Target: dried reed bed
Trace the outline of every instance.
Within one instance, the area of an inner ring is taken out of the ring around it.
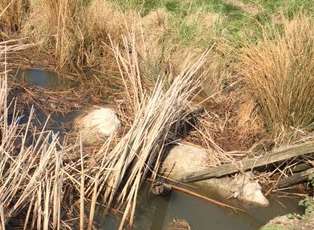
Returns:
[[[70,172],[71,163],[64,166],[63,160],[64,156],[68,150],[60,145],[58,138],[54,133],[42,130],[38,131],[32,129],[31,122],[34,110],[31,110],[28,122],[24,124],[20,124],[21,113],[18,112],[14,102],[7,102],[7,95],[8,91],[7,82],[7,75],[8,73],[6,57],[12,52],[23,49],[23,44],[21,47],[7,45],[11,42],[7,42],[4,46],[1,46],[1,58],[0,69],[1,67],[0,90],[0,133],[1,137],[0,142],[0,202],[0,219],[1,229],[4,229],[18,218],[23,218],[24,229],[35,228],[39,229],[58,228],[62,225],[61,220],[61,204],[66,195],[64,171]]]
[[[1,125],[0,162],[0,198],[1,204],[0,211],[1,223],[3,230],[18,218],[22,219],[24,229],[47,229],[51,228],[68,229],[72,228],[89,229],[93,228],[96,204],[103,204],[108,211],[119,210],[123,213],[120,228],[121,230],[126,224],[132,225],[135,211],[137,197],[143,181],[149,176],[156,178],[165,146],[175,140],[176,125],[189,111],[190,102],[200,85],[200,77],[198,71],[205,59],[205,54],[194,64],[189,64],[168,89],[164,88],[164,82],[160,79],[153,90],[144,90],[141,74],[138,68],[139,64],[134,41],[130,35],[123,38],[124,45],[130,45],[133,52],[129,52],[112,42],[112,48],[125,83],[127,100],[130,108],[132,121],[126,135],[120,139],[110,137],[93,157],[89,155],[88,150],[81,145],[75,143],[68,146],[60,144],[57,135],[50,131],[39,130],[33,130],[31,125],[33,109],[26,124],[19,124],[20,115],[15,107],[9,111],[7,100],[7,61],[5,57],[0,65],[3,70],[1,79],[0,102],[2,106],[0,121]],[[1,46],[3,56],[8,56],[7,51],[16,49],[13,47]]]
[[[107,147],[97,153],[97,157],[101,163],[97,170],[93,169],[91,171],[97,179],[89,187],[93,185],[102,188],[107,187],[103,194],[99,194],[108,211],[112,206],[124,211],[120,226],[122,230],[126,223],[132,226],[138,193],[142,183],[150,175],[155,178],[161,162],[164,147],[174,139],[173,129],[176,123],[180,121],[189,108],[189,101],[194,95],[200,84],[200,78],[194,75],[203,63],[205,56],[202,56],[196,63],[189,66],[178,76],[168,90],[164,91],[164,84],[161,80],[157,83],[151,95],[143,90],[141,80],[136,68],[138,61],[136,54],[122,53],[118,47],[113,47],[122,73],[126,72],[123,78],[127,82],[131,82],[131,87],[125,85],[129,90],[127,92],[130,102],[134,108],[134,120],[128,132],[110,152]]]
[[[47,123],[43,126],[42,130],[34,129],[32,125],[32,120],[34,116],[34,111],[32,108],[29,114],[19,114],[15,101],[7,101],[8,93],[8,72],[7,57],[14,54],[13,53],[26,47],[22,45],[20,47],[13,42],[12,40],[1,44],[0,85],[0,160],[0,228],[4,230],[7,228],[40,229],[70,229],[74,228],[77,219],[85,219],[83,211],[77,217],[70,211],[74,209],[73,204],[81,197],[79,193],[73,196],[72,191],[77,187],[84,189],[84,183],[77,182],[75,179],[77,174],[82,175],[80,166],[83,159],[77,156],[76,152],[82,153],[82,149],[78,148],[75,143],[68,146],[62,145],[59,141],[58,135],[50,131],[44,131]],[[21,117],[26,115],[29,116],[27,123],[20,123]],[[69,159],[75,154],[75,158]]]
[[[290,21],[286,21],[283,26],[283,32],[279,33],[277,29],[275,32],[265,34],[264,39],[255,46],[250,46],[244,49],[240,57],[239,71],[244,77],[255,99],[260,106],[264,121],[269,129],[275,136],[290,130],[291,128],[313,130],[313,113],[314,106],[312,98],[314,94],[313,88],[314,84],[314,23],[312,18],[302,15]]]
[[[118,70],[116,69],[115,60],[110,49],[109,35],[116,42],[121,42],[121,35],[126,33],[130,27],[134,28],[137,35],[137,39],[144,35],[148,45],[149,46],[143,47],[138,46],[138,50],[141,54],[142,61],[140,69],[145,70],[146,77],[156,80],[159,73],[167,70],[172,55],[179,56],[178,63],[173,64],[180,69],[176,71],[176,75],[182,70],[180,45],[175,44],[180,41],[170,38],[167,34],[172,32],[168,13],[161,10],[154,12],[142,18],[142,17],[132,10],[122,11],[118,9],[116,5],[109,1],[97,0],[86,1],[78,0],[55,1],[43,0],[38,1],[24,0],[27,9],[22,9],[27,12],[23,17],[22,24],[18,30],[18,34],[27,37],[31,40],[39,44],[40,49],[38,52],[44,53],[43,58],[55,63],[58,69],[69,70],[73,73],[77,71],[82,74],[86,70],[95,70],[104,72],[111,75],[117,74]],[[14,6],[8,5],[10,10]]]
[[[5,64],[5,69],[17,68],[19,67],[21,60],[19,54],[23,51],[32,47],[34,47],[34,44],[30,43],[27,42],[25,38],[21,38],[19,39],[15,39],[0,41],[0,62],[3,66]],[[1,70],[4,70],[4,67],[1,67]]]
[[[182,53],[190,53],[193,49],[185,49],[177,38],[177,41],[168,33],[175,33],[171,30],[170,15],[164,10],[155,11],[144,17],[139,16],[135,11],[129,10],[123,12],[116,8],[118,7],[109,1],[97,0],[86,1],[78,0],[59,0],[55,1],[43,0],[37,1],[25,0],[13,1],[18,2],[21,7],[25,6],[22,23],[18,31],[18,35],[28,37],[30,41],[34,41],[41,49],[33,53],[40,53],[40,58],[30,54],[31,62],[41,65],[45,62],[52,64],[59,70],[63,69],[83,75],[87,72],[92,72],[99,77],[100,81],[105,82],[108,77],[112,78],[119,73],[113,56],[111,51],[109,35],[113,41],[122,44],[121,35],[126,33],[131,28],[136,33],[137,45],[137,50],[140,54],[140,69],[145,78],[152,82],[151,88],[160,74],[166,71],[169,85],[175,75],[179,74],[183,67],[181,61]],[[14,9],[12,4],[8,4],[8,8],[10,12]],[[193,54],[199,55],[203,52],[199,50]],[[142,43],[143,36],[146,44]]]
[[[150,43],[146,45],[133,34],[129,34],[121,38],[120,34],[129,30],[126,16],[106,5],[105,1],[95,0],[86,7],[83,2],[78,0],[54,1],[43,0],[30,6],[30,16],[22,31],[41,43],[41,47],[50,52],[57,58],[59,67],[69,66],[82,70],[86,67],[100,69],[107,73],[120,75],[119,88],[123,85],[125,90],[119,93],[124,99],[122,117],[126,126],[125,136],[120,139],[115,137],[109,138],[94,156],[90,156],[90,150],[77,143],[64,147],[52,132],[36,131],[32,136],[31,117],[27,124],[19,125],[19,114],[14,112],[12,122],[8,123],[7,93],[6,80],[1,81],[1,100],[3,111],[0,121],[2,125],[1,135],[2,156],[1,166],[0,200],[2,204],[0,208],[1,222],[3,226],[22,213],[25,228],[69,228],[92,229],[96,205],[104,205],[108,211],[117,210],[122,213],[120,228],[133,223],[137,197],[142,183],[148,176],[155,178],[166,146],[176,140],[176,127],[189,111],[190,101],[200,87],[200,75],[207,75],[207,82],[203,83],[203,88],[207,94],[200,104],[207,102],[207,110],[191,141],[199,140],[204,147],[215,149],[212,165],[218,165],[245,157],[248,151],[224,152],[238,147],[238,139],[245,135],[238,130],[237,106],[243,90],[232,70],[225,70],[231,66],[220,59],[216,62],[215,56],[203,56],[193,65],[190,59],[184,60],[187,67],[177,76],[171,67],[150,69],[161,63],[159,59],[163,54],[154,55],[155,60],[148,60],[157,48]],[[311,20],[300,17],[286,24],[283,35],[276,35],[275,39],[265,36],[264,40],[256,46],[245,49],[241,55],[241,68],[239,72],[244,76],[256,99],[262,107],[264,118],[272,129],[281,131],[281,127],[308,125],[309,118],[301,117],[302,113],[310,116],[312,105],[306,96],[310,96],[313,71],[313,25]],[[24,49],[19,42],[8,41],[0,44],[0,54],[7,57],[4,64],[10,61],[9,56],[20,49]],[[246,151],[254,138],[243,145]],[[111,24],[103,18],[113,18],[115,22]],[[181,52],[178,59],[181,68],[183,60]],[[251,107],[243,113],[255,113]],[[231,83],[226,88],[223,84],[231,79]],[[114,82],[112,76],[105,81]],[[95,82],[102,82],[105,80],[96,78]],[[285,109],[288,113],[282,113],[280,109]],[[302,122],[296,122],[297,115]],[[207,57],[215,59],[211,62]],[[131,15],[134,20],[137,16]]]
[[[81,14],[82,7],[79,3],[80,1],[73,0],[59,1],[52,1],[45,0],[41,1],[32,1],[30,4],[30,8],[29,17],[23,28],[24,33],[31,36],[34,40],[41,43],[41,47],[52,50],[53,54],[57,60],[58,65],[61,67],[65,65],[73,56],[73,50],[78,51],[77,43],[78,45],[81,40],[76,40],[85,28],[81,28],[79,15]],[[82,33],[81,37],[84,38]]]

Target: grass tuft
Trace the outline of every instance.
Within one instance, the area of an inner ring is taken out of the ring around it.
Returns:
[[[13,33],[17,33],[21,28],[26,15],[27,15],[29,8],[29,0],[2,0],[0,3],[0,39],[1,41],[1,37],[7,38]]]
[[[314,127],[314,102],[312,99],[314,95],[314,24],[312,18],[304,16],[299,16],[294,19],[286,22],[283,26],[283,32],[272,33],[272,35],[265,34],[264,39],[255,46],[251,46],[244,48],[240,58],[239,71],[245,78],[252,93],[259,104],[265,121],[268,128],[272,133],[277,134],[283,131],[288,131],[291,127],[312,130]]]

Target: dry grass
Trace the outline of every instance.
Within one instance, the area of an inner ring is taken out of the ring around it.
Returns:
[[[175,130],[177,122],[183,118],[188,111],[190,105],[189,101],[194,95],[200,84],[200,76],[195,76],[206,58],[202,56],[195,64],[189,64],[180,75],[176,77],[172,85],[166,91],[163,80],[159,80],[152,91],[146,91],[142,86],[142,80],[137,52],[126,52],[112,41],[112,49],[117,60],[126,89],[129,106],[133,108],[132,113],[132,123],[126,135],[119,140],[114,137],[109,138],[99,150],[95,156],[91,156],[82,145],[73,144],[68,146],[61,145],[57,135],[49,131],[37,131],[32,129],[32,110],[27,124],[19,124],[19,115],[16,111],[9,115],[14,118],[10,122],[8,118],[9,111],[7,105],[6,58],[1,66],[4,70],[2,74],[0,96],[2,108],[0,119],[1,137],[0,146],[1,150],[0,173],[0,223],[3,229],[13,223],[17,218],[21,218],[25,229],[34,228],[40,229],[59,228],[72,228],[89,229],[93,228],[96,204],[103,204],[109,212],[114,208],[123,212],[120,229],[127,224],[132,225],[135,211],[137,197],[143,181],[150,175],[155,179],[160,165],[164,147],[175,138]],[[125,45],[131,45],[131,50],[135,51],[133,35],[129,35],[122,39]],[[11,47],[4,46],[1,53],[6,55],[6,50],[15,50]],[[79,153],[73,159],[73,153]],[[94,165],[95,160],[100,164]]]
[[[40,52],[43,58],[55,62],[57,68],[81,74],[85,74],[86,72],[99,71],[102,78],[118,74],[114,58],[110,49],[109,35],[114,42],[123,43],[120,36],[131,30],[136,34],[137,51],[140,55],[139,67],[143,76],[154,84],[159,75],[167,74],[169,78],[167,84],[171,84],[172,78],[176,75],[180,73],[184,66],[181,61],[182,53],[192,53],[198,56],[203,52],[203,49],[198,49],[196,53],[193,48],[189,49],[184,47],[177,36],[178,28],[171,23],[171,15],[164,10],[160,9],[152,12],[144,17],[140,17],[134,10],[129,10],[122,12],[113,4],[109,1],[97,0],[88,1],[76,0],[56,1],[43,0],[39,1],[27,1],[27,15],[23,17],[22,24],[19,28],[19,33],[37,43],[41,49],[35,52]],[[202,22],[202,27],[204,31],[210,30],[217,16],[209,15],[193,16],[196,21],[201,18]],[[9,5],[8,10],[13,10],[13,6]],[[49,58],[44,57],[49,54]],[[106,81],[106,79],[101,79],[101,81]]]
[[[224,152],[228,150],[246,150],[257,140],[262,129],[256,113],[256,103],[250,100],[243,99],[243,87],[230,67],[233,64],[223,47],[218,47],[212,55],[202,56],[195,64],[182,53],[192,53],[192,59],[203,51],[189,48],[184,49],[167,36],[169,25],[169,15],[161,10],[153,11],[143,18],[133,13],[128,12],[124,14],[114,8],[106,1],[94,0],[87,3],[81,0],[31,1],[29,8],[29,19],[24,23],[20,22],[22,16],[10,11],[9,17],[2,17],[0,26],[6,25],[11,34],[15,23],[22,29],[24,35],[30,35],[33,40],[40,43],[41,48],[56,58],[59,68],[69,67],[73,71],[98,70],[103,79],[96,77],[88,81],[94,83],[83,85],[91,91],[98,90],[107,97],[103,91],[110,91],[111,96],[124,99],[120,103],[125,136],[121,138],[111,137],[98,149],[93,149],[96,155],[91,156],[92,149],[85,149],[79,141],[68,146],[60,144],[57,136],[48,131],[34,131],[31,126],[31,115],[27,124],[18,124],[19,117],[18,113],[13,113],[13,122],[8,122],[6,69],[0,82],[1,130],[0,157],[0,223],[3,229],[13,218],[22,215],[25,228],[72,228],[93,229],[95,209],[97,205],[104,205],[108,212],[114,209],[123,212],[120,228],[133,223],[137,197],[143,181],[150,176],[154,179],[157,175],[164,149],[169,143],[176,140],[175,129],[190,110],[190,100],[194,98],[197,90],[203,89],[205,96],[199,101],[208,108],[190,140],[216,150],[212,164],[217,165],[245,157],[245,152]],[[283,33],[271,38],[267,35],[258,45],[245,48],[241,54],[240,70],[260,107],[264,119],[269,128],[276,134],[285,131],[291,127],[312,128],[314,107],[312,101],[313,71],[313,20],[301,16],[285,25]],[[0,58],[4,68],[8,68],[9,56],[16,56],[15,52],[26,47],[15,41],[0,42]],[[204,18],[204,22],[208,20],[208,29],[217,18]],[[9,19],[13,24],[2,23]],[[24,1],[11,1],[20,4]],[[201,76],[205,80],[201,84]]]
[[[80,15],[83,7],[80,5],[80,1],[76,0],[56,1],[43,0],[43,1],[32,2],[30,8],[30,15],[23,29],[24,34],[30,35],[36,41],[40,42],[44,48],[52,49],[55,56],[58,62],[59,68],[69,63],[74,63],[78,58],[76,57],[73,61],[71,60],[74,56],[73,50],[78,51],[78,46],[84,38],[82,32],[86,29],[81,27],[81,20]]]
[[[8,39],[8,38],[12,33],[16,33],[20,30],[23,23],[23,19],[24,19],[27,13],[29,1],[27,0],[2,0],[0,3],[0,41],[2,37]]]
[[[69,145],[61,144],[58,135],[50,131],[45,131],[46,122],[41,130],[33,126],[32,122],[34,117],[35,112],[32,108],[29,114],[20,114],[14,101],[7,101],[8,93],[8,69],[7,58],[26,47],[26,45],[19,45],[14,41],[1,42],[0,51],[0,135],[0,224],[2,230],[8,228],[39,229],[74,229],[78,222],[84,223],[86,213],[89,214],[84,205],[87,198],[82,193],[85,188],[85,165],[83,150],[75,142]],[[74,211],[77,209],[74,204],[79,200],[82,205],[79,214]],[[27,123],[21,123],[21,116],[29,116]],[[94,210],[91,210],[92,217]],[[86,229],[84,225],[81,229]]]
[[[253,95],[261,108],[261,112],[268,128],[273,134],[277,135],[292,128],[296,128],[312,130],[313,126],[314,103],[312,99],[314,95],[314,26],[313,19],[305,16],[300,16],[284,24],[283,32],[279,35],[279,31],[274,37],[270,37],[266,34],[263,41],[259,42],[256,46],[250,46],[244,49],[240,57],[239,72],[244,76]]]
[[[11,45],[15,41],[6,42],[4,46],[0,46],[0,53],[2,60],[0,64],[1,73],[0,84],[0,103],[1,107],[0,111],[0,156],[0,200],[1,206],[0,219],[1,229],[5,229],[9,225],[13,224],[21,218],[25,229],[35,228],[39,229],[60,228],[61,225],[66,226],[62,223],[61,204],[65,197],[66,190],[64,186],[70,182],[63,172],[70,170],[72,164],[64,164],[64,157],[69,149],[60,146],[58,138],[54,133],[42,130],[37,131],[33,129],[31,123],[34,111],[30,111],[28,122],[24,124],[19,124],[22,115],[18,113],[14,102],[7,102],[8,87],[7,86],[7,77],[8,71],[6,62],[10,52],[23,49],[24,46]]]
[[[109,35],[117,43],[121,42],[121,34],[127,33],[130,27],[137,34],[137,50],[140,54],[141,61],[140,66],[142,73],[145,77],[153,80],[157,79],[160,73],[174,70],[176,76],[182,70],[181,59],[183,46],[174,34],[178,33],[174,27],[169,14],[164,10],[157,10],[152,12],[144,17],[140,17],[135,11],[129,10],[122,12],[113,4],[109,1],[96,0],[88,1],[77,0],[55,1],[41,0],[43,1],[30,1],[28,9],[28,17],[24,17],[23,24],[20,29],[23,36],[30,37],[31,40],[39,44],[41,48],[40,52],[44,52],[53,57],[59,70],[63,68],[74,72],[78,70],[81,74],[86,70],[94,70],[101,71],[109,75],[116,74],[115,62],[110,49]],[[203,17],[202,22],[206,31],[214,19]],[[178,56],[179,63],[171,62],[170,59],[176,59],[171,56],[173,56]],[[197,55],[201,54],[204,50],[198,50]],[[145,45],[142,41],[144,37]]]
[[[158,81],[151,95],[143,90],[140,76],[136,69],[138,65],[138,60],[136,54],[122,53],[117,47],[113,47],[115,55],[121,68],[121,73],[126,72],[127,74],[123,76],[125,82],[127,81],[131,83],[131,88],[126,83],[128,97],[130,102],[134,107],[133,113],[134,120],[128,132],[110,152],[106,147],[97,153],[100,163],[98,170],[93,170],[94,178],[98,178],[99,188],[108,187],[101,196],[103,201],[107,208],[116,207],[124,212],[120,226],[121,230],[126,223],[132,225],[138,193],[142,183],[150,173],[154,178],[158,171],[162,157],[163,149],[169,141],[173,141],[173,127],[175,123],[179,121],[188,109],[189,101],[194,95],[195,90],[199,87],[199,79],[194,75],[202,64],[204,60],[204,57],[194,64],[186,68],[175,80],[168,90],[164,91],[164,86],[162,81]],[[129,41],[129,44],[135,44]]]
[[[58,68],[67,68],[73,71],[78,70],[83,70],[87,68],[97,68],[98,70],[104,59],[108,62],[107,68],[113,59],[110,55],[108,49],[104,49],[103,43],[109,45],[108,34],[115,38],[119,37],[127,21],[133,18],[121,13],[112,7],[111,2],[96,0],[86,2],[79,0],[60,0],[54,1],[44,0],[33,2],[30,6],[30,15],[24,24],[22,32],[26,36],[30,36],[33,40],[41,43],[42,50],[52,52],[57,61]]]

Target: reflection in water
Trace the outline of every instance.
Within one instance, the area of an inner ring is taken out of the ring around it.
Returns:
[[[17,80],[21,80],[24,81],[30,85],[32,85],[44,88],[55,89],[66,89],[74,86],[74,82],[71,81],[67,79],[60,77],[55,73],[53,72],[45,71],[38,69],[26,69],[28,70],[23,70],[18,72],[17,77],[16,75]]]
[[[24,82],[31,86],[35,86],[51,90],[49,91],[57,90],[55,91],[62,90],[68,90],[71,88],[78,86],[78,82],[73,81],[62,77],[57,74],[57,73],[39,69],[27,69],[23,70],[19,70],[14,79],[18,82]],[[50,114],[49,122],[47,128],[51,130],[56,133],[60,133],[60,138],[68,132],[71,127],[67,127],[80,112],[78,111],[73,111],[66,114],[60,113],[54,113]],[[39,109],[37,109],[35,115],[36,119],[34,120],[40,124],[44,124],[48,118],[46,113],[43,112]],[[28,120],[28,112],[22,116],[20,122],[25,124]]]
[[[135,222],[134,230],[166,230],[168,225],[174,218],[187,220],[193,230],[206,230],[210,229],[217,230],[253,230],[258,229],[268,221],[276,216],[283,215],[289,213],[301,213],[303,209],[298,206],[298,200],[294,198],[283,198],[273,197],[270,199],[271,205],[267,208],[246,208],[247,213],[235,213],[234,211],[217,206],[178,192],[173,192],[169,197],[163,197],[150,195],[146,189],[141,194],[138,201]],[[113,217],[105,218],[104,213],[99,210],[96,217],[96,220],[101,227],[98,229],[116,229],[118,220]],[[234,202],[232,205],[236,205]]]

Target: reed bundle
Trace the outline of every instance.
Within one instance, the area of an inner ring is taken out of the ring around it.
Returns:
[[[108,148],[105,148],[97,154],[101,164],[93,173],[97,175],[99,188],[106,188],[102,195],[102,199],[108,210],[113,207],[123,210],[123,217],[120,226],[121,230],[127,221],[132,226],[137,197],[142,183],[150,174],[154,179],[159,168],[163,155],[163,150],[173,139],[173,129],[177,122],[181,120],[189,109],[189,101],[195,94],[200,85],[200,78],[194,76],[204,61],[205,54],[195,63],[184,69],[182,73],[176,77],[172,85],[165,91],[163,81],[159,80],[150,96],[141,91],[142,94],[138,97],[139,89],[141,89],[139,77],[137,71],[130,71],[130,65],[137,66],[137,57],[134,53],[125,57],[117,47],[114,47],[115,56],[118,58],[118,63],[123,63],[120,70],[127,72],[126,79],[136,91],[135,100],[139,110],[135,110],[134,120],[128,132],[111,151],[107,151]]]

